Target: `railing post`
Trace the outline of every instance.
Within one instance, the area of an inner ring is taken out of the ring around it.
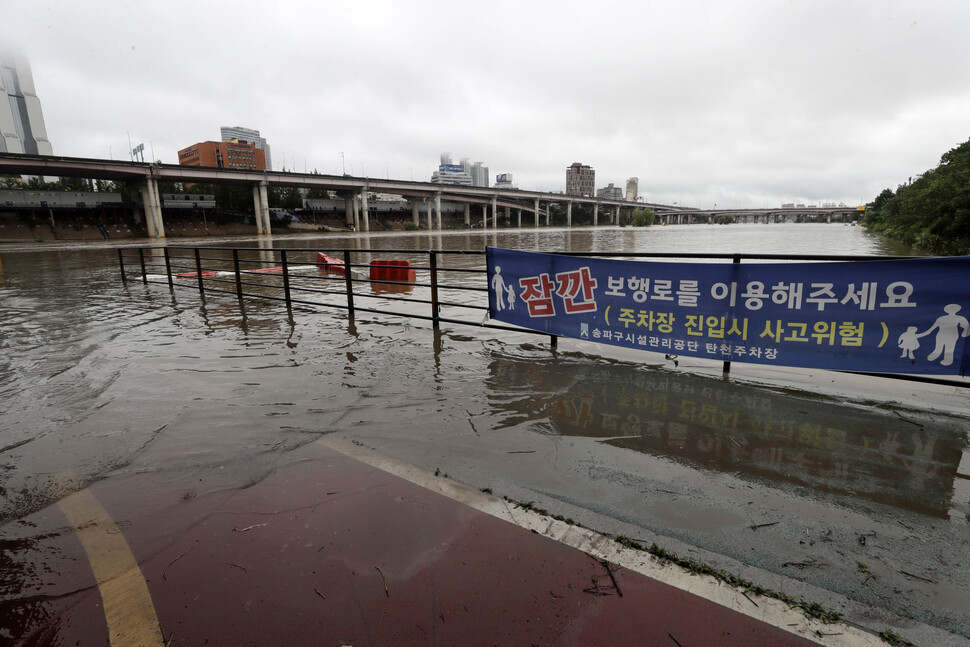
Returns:
[[[429,262],[431,278],[431,297],[432,313],[433,329],[439,329],[439,312],[438,293],[437,270],[437,252],[434,250],[429,250],[430,262]]]
[[[345,275],[346,289],[347,293],[348,311],[351,317],[354,313],[353,286],[352,275],[352,270],[350,260],[350,250],[344,250]]]
[[[727,375],[730,371],[731,366],[731,362],[732,361],[728,360],[723,362],[723,367],[722,371],[723,375]],[[741,260],[739,253],[733,256],[733,264],[740,264]]]
[[[290,286],[289,282],[287,258],[285,249],[281,249],[280,252],[283,280],[284,290],[284,296],[287,307],[291,306]]]
[[[201,261],[199,248],[197,246],[194,251],[195,252],[195,256],[197,275],[198,284],[200,293],[200,296],[204,294],[203,278],[202,271]]]
[[[243,297],[241,281],[240,268],[238,250],[237,248],[233,248],[234,273],[235,277],[237,296],[240,300]]]
[[[121,276],[123,283],[127,283],[127,279],[125,271],[125,266],[123,252],[122,248],[118,248],[118,252]]]
[[[147,284],[147,275],[143,248],[139,248],[139,256],[143,282],[145,284]]]
[[[163,248],[163,252],[166,271],[167,278],[170,290],[174,290],[173,276],[172,276],[169,251],[167,246]]]

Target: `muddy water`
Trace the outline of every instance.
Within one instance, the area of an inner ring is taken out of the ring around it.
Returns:
[[[53,586],[52,575],[26,557],[37,538],[31,525],[51,502],[94,481],[155,472],[180,497],[203,498],[261,481],[300,456],[299,448],[326,433],[345,435],[433,471],[439,467],[457,479],[561,511],[594,528],[648,538],[782,575],[955,632],[970,626],[967,427],[970,414],[965,391],[806,372],[745,373],[724,382],[715,367],[683,362],[677,367],[653,355],[626,355],[564,340],[554,355],[541,338],[461,327],[434,332],[423,322],[367,314],[350,321],[342,311],[233,299],[119,280],[115,247],[55,246],[0,248],[0,521],[7,558],[1,565],[2,600],[16,600],[20,588]],[[482,249],[485,245],[553,251],[883,254],[896,252],[860,229],[838,225],[741,225],[368,235],[204,242],[222,246],[414,250],[415,261],[423,249]],[[856,562],[864,562],[880,575],[862,585]],[[448,262],[480,267],[480,255]],[[131,493],[154,502],[152,491]]]

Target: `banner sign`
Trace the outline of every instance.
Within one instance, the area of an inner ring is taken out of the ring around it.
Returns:
[[[553,335],[657,352],[727,361],[837,370],[895,373],[966,375],[970,366],[970,257],[847,262],[777,263],[751,264],[652,262],[577,257],[487,248],[490,318]]]

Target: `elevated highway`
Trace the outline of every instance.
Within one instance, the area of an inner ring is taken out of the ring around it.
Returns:
[[[441,200],[465,204],[465,225],[471,225],[470,207],[475,204],[482,208],[482,225],[486,227],[497,225],[499,208],[504,208],[508,219],[512,209],[533,213],[535,226],[540,226],[540,215],[545,214],[545,224],[549,225],[549,204],[565,204],[567,226],[572,226],[572,208],[574,204],[589,205],[593,210],[593,224],[598,226],[600,209],[615,223],[619,221],[621,209],[652,208],[660,212],[674,208],[664,205],[513,189],[461,186],[375,178],[272,171],[234,170],[217,168],[83,158],[14,154],[2,153],[0,157],[0,175],[55,176],[105,180],[137,185],[140,189],[149,235],[163,238],[164,233],[158,189],[158,182],[219,184],[252,187],[258,233],[270,233],[268,198],[268,187],[291,187],[334,191],[345,200],[345,222],[365,231],[369,229],[367,200],[369,192],[399,195],[411,201],[414,224],[419,224],[421,204],[426,205],[428,228],[441,228]]]

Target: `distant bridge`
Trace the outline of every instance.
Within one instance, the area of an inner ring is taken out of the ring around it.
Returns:
[[[549,225],[549,205],[566,203],[566,225],[572,226],[572,204],[592,205],[593,225],[598,225],[600,210],[614,223],[620,222],[620,209],[652,208],[659,213],[676,208],[665,205],[522,190],[464,186],[373,178],[271,171],[241,170],[111,160],[2,153],[0,157],[0,175],[62,176],[137,184],[140,188],[146,223],[150,237],[165,237],[157,182],[223,184],[252,187],[258,234],[270,233],[268,187],[316,188],[336,192],[345,202],[345,221],[359,230],[369,231],[368,193],[399,194],[411,202],[413,222],[419,225],[421,204],[426,206],[428,229],[441,228],[441,200],[465,204],[464,223],[471,226],[470,205],[481,205],[483,227],[497,226],[499,209],[503,207],[509,220],[512,209],[517,209],[521,224],[521,211],[532,212],[536,228],[540,225],[540,214],[545,214],[545,225]]]
[[[793,219],[798,222],[823,218],[828,222],[835,220],[847,221],[859,219],[865,213],[865,207],[837,206],[839,207],[788,207],[753,209],[712,209],[708,210],[692,209],[673,209],[661,207],[657,211],[663,224],[689,224],[703,220],[707,222],[725,217],[734,222],[769,222]]]

